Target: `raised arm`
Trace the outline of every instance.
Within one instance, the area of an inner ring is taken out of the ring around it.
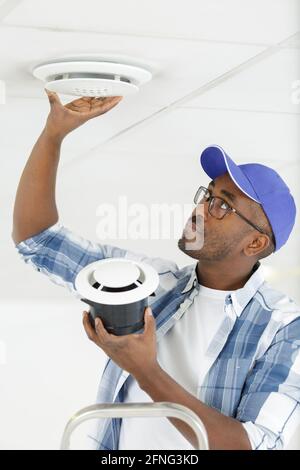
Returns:
[[[47,90],[50,106],[50,112],[43,130],[34,146],[21,176],[16,195],[14,209],[12,238],[16,244],[44,230],[57,222],[59,217],[55,197],[55,192],[57,171],[60,155],[61,144],[66,135],[90,119],[106,113],[121,101],[121,96],[102,98],[95,98],[83,97],[63,106],[56,94]]]

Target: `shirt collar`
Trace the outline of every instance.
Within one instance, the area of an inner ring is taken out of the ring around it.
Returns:
[[[237,316],[240,316],[245,307],[255,294],[258,289],[264,281],[263,270],[261,263],[257,262],[253,269],[253,273],[243,287],[232,292],[225,297],[225,304],[229,304],[232,303],[235,312]],[[194,288],[200,289],[196,272],[197,262],[192,269],[190,277],[185,287],[181,292],[183,294],[188,292]]]
[[[243,287],[232,292],[231,296],[233,307],[237,315],[239,317],[246,306],[253,297],[259,288],[265,281],[263,273],[263,268],[260,262],[257,262],[253,269],[253,273],[246,283]]]
[[[196,272],[197,262],[194,266],[192,265],[191,267],[192,269],[190,277],[187,283],[184,288],[181,292],[182,294],[186,293],[192,289],[193,287],[197,287],[197,284],[199,287],[199,285]]]

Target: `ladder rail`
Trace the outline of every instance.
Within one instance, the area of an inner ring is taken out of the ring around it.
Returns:
[[[91,419],[108,418],[143,417],[170,417],[180,419],[192,428],[196,437],[197,443],[195,449],[200,450],[209,450],[207,433],[203,424],[199,417],[190,409],[182,405],[169,402],[156,402],[154,403],[127,403],[97,404],[86,407],[78,411],[75,415],[71,417],[66,426],[61,441],[61,450],[69,450],[71,435],[79,425]]]

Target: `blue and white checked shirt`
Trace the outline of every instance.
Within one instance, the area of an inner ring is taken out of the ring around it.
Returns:
[[[291,299],[271,287],[263,279],[259,265],[243,288],[237,290],[227,296],[224,303],[225,319],[208,347],[204,357],[206,374],[204,381],[197,391],[197,398],[217,410],[242,422],[247,432],[253,449],[284,449],[300,424],[300,322],[299,309]],[[157,327],[157,341],[162,341],[165,333],[175,324],[190,306],[199,289],[194,264],[179,270],[174,262],[156,258],[151,258],[116,247],[91,242],[76,235],[59,223],[20,243],[16,246],[24,261],[46,275],[55,283],[66,287],[77,296],[74,283],[77,274],[85,265],[100,259],[112,257],[124,257],[149,263],[159,272],[160,284],[151,304]],[[97,403],[123,402],[126,398],[126,392],[128,373],[117,366],[112,360],[108,359],[101,380],[97,397]],[[118,449],[121,419],[109,419],[100,421],[93,439],[97,449],[105,450]]]

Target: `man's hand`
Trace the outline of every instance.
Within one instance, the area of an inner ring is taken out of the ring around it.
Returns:
[[[101,98],[82,97],[71,102],[65,105],[62,104],[57,94],[46,89],[45,90],[47,93],[51,108],[47,121],[45,129],[49,135],[63,139],[67,134],[91,119],[106,113],[115,106],[122,100],[122,96],[117,96]]]
[[[131,334],[122,336],[118,336],[108,333],[103,324],[100,318],[96,318],[95,323],[95,330],[90,323],[88,313],[84,311],[83,318],[83,324],[88,337],[92,341],[104,351],[115,363],[135,377],[137,381],[142,380],[144,376],[158,369],[159,365],[157,361],[156,336],[156,327],[155,320],[152,314],[150,307],[146,307],[144,317],[145,325],[143,334]]]

